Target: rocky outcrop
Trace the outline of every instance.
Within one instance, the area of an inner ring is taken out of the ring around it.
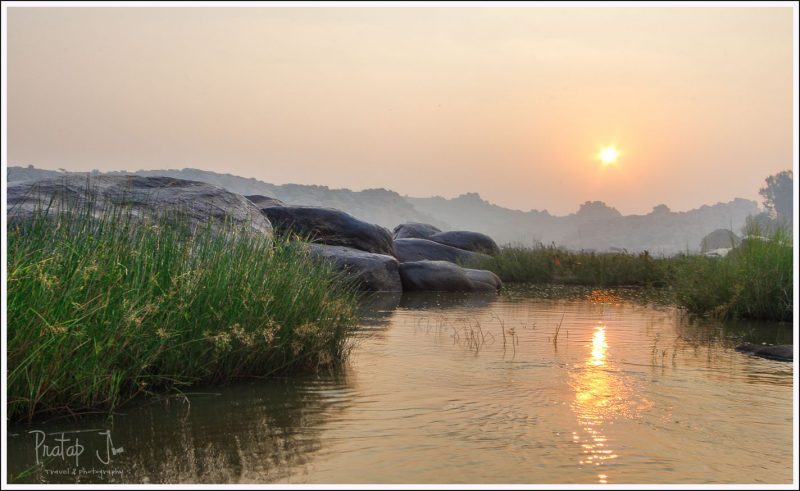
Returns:
[[[428,239],[430,236],[442,232],[439,228],[429,224],[414,222],[409,222],[396,226],[393,231],[393,238],[398,239],[411,238]]]
[[[239,195],[210,184],[166,177],[66,175],[67,176],[15,183],[7,187],[7,205],[9,224],[46,210],[47,214],[80,210],[88,206],[94,216],[99,216],[110,209],[122,206],[128,207],[133,215],[139,217],[178,216],[186,220],[193,229],[211,221],[230,223],[243,229],[261,234],[271,234],[272,228],[269,221],[252,202]]]
[[[736,351],[752,354],[752,355],[773,360],[792,362],[793,360],[793,345],[761,345],[748,343],[744,343],[736,347]]]
[[[344,212],[330,208],[294,206],[271,206],[262,208],[261,212],[268,218],[277,233],[284,235],[294,235],[306,240],[316,243],[347,247],[377,254],[394,255],[393,241],[390,232],[385,228],[359,220]]]
[[[437,291],[460,292],[497,292],[501,286],[501,281],[492,272],[466,269],[446,261],[417,261],[413,262],[401,263],[399,269],[404,291]]]
[[[394,257],[381,254],[376,254],[345,247],[320,244],[310,244],[310,252],[312,256],[328,261],[333,264],[335,268],[354,278],[364,291],[389,292],[402,292],[402,285],[398,269],[399,263]]]
[[[741,243],[741,239],[733,232],[727,229],[717,229],[708,234],[701,240],[700,247],[701,253],[706,253],[714,250],[723,249],[730,249],[736,247]]]
[[[415,239],[398,239],[394,241],[395,256],[401,263],[427,260],[434,261],[446,261],[454,263],[465,264],[483,258],[488,258],[489,256],[460,249],[439,243],[424,239]]]
[[[448,232],[442,232],[434,234],[428,237],[429,240],[467,251],[484,253],[494,255],[499,253],[499,247],[492,238],[487,235],[481,233],[469,231],[452,231]]]
[[[245,197],[256,205],[259,209],[271,206],[285,206],[284,202],[278,199],[262,195],[247,195]]]

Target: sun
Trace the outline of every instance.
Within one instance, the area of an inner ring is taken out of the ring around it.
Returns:
[[[602,164],[607,167],[616,163],[620,155],[620,151],[616,147],[612,146],[606,146],[599,151],[598,157]]]

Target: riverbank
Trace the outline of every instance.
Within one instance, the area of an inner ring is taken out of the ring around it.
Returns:
[[[87,206],[86,211],[46,218],[41,212],[15,224],[8,233],[8,417],[13,420],[29,420],[57,414],[109,413],[139,395],[179,390],[195,383],[222,383],[232,379],[269,376],[276,373],[335,365],[343,360],[349,349],[348,335],[356,325],[357,292],[351,284],[342,280],[329,265],[313,260],[306,246],[263,234],[241,233],[234,225],[208,225],[192,231],[174,217],[145,222],[115,210],[95,219]]]
[[[606,287],[630,286],[663,289],[662,296],[681,306],[692,314],[723,319],[748,319],[778,321],[792,320],[793,280],[792,259],[793,251],[790,238],[785,231],[777,230],[766,238],[754,231],[738,246],[722,257],[680,255],[672,257],[654,257],[645,252],[640,254],[620,253],[573,252],[550,246],[532,248],[505,246],[494,256],[477,259],[468,266],[492,271],[507,283],[549,284]]]

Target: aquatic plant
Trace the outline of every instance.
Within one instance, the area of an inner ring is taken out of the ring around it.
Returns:
[[[469,267],[492,270],[505,282],[554,283],[573,285],[586,285],[606,287],[615,286],[663,286],[666,282],[666,266],[669,260],[662,258],[654,258],[646,252],[640,254],[622,253],[577,252],[565,250],[552,246],[540,246],[532,248],[517,246],[504,246],[498,255],[488,258],[482,258],[472,263]]]
[[[775,229],[766,235],[756,226],[751,226],[741,244],[723,257],[687,256],[676,261],[670,282],[674,290],[677,302],[693,314],[712,316],[721,319],[737,318],[788,321],[792,319],[793,305],[793,260],[794,254],[790,236],[785,229]]]
[[[179,213],[146,221],[117,205],[96,216],[89,206],[71,213],[53,214],[42,211],[13,225],[8,232],[8,347],[8,415],[13,421],[64,413],[110,412],[139,395],[174,390],[195,383],[220,383],[243,377],[260,377],[297,369],[310,369],[339,363],[349,351],[348,337],[356,323],[357,292],[328,266],[312,259],[302,244],[244,232],[231,225],[208,225],[195,230],[182,225]]]

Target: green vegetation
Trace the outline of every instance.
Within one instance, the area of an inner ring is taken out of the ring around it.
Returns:
[[[647,254],[570,252],[551,247],[528,248],[518,247],[504,247],[498,256],[473,263],[468,266],[494,271],[504,282],[517,283],[580,285],[603,287],[630,286],[662,287],[673,300],[693,315],[705,315],[723,319],[753,319],[787,321],[792,319],[793,271],[793,250],[790,237],[784,229],[776,229],[763,238],[759,229],[750,229],[741,244],[724,257],[693,256],[683,255],[667,258],[654,258]]]
[[[312,260],[303,245],[246,233],[227,225],[205,226],[191,233],[177,215],[145,223],[124,209],[111,210],[95,219],[88,211],[47,217],[42,212],[13,226],[8,234],[8,417],[14,420],[31,419],[58,413],[109,412],[137,396],[178,389],[194,383],[219,383],[241,377],[259,377],[296,369],[311,369],[341,362],[351,345],[348,340],[356,321],[357,294],[352,285],[339,279],[330,267]]]
[[[778,229],[765,238],[760,235],[758,230],[750,230],[740,246],[734,249],[725,258],[712,258],[700,256],[689,256],[676,261],[671,280],[677,302],[693,314],[708,315],[723,319],[732,318],[791,321],[793,309],[793,250],[790,238],[785,230]]]
[[[573,252],[559,249],[553,246],[532,248],[513,246],[507,246],[496,256],[470,264],[469,267],[492,270],[505,282],[554,283],[572,285],[586,285],[606,287],[619,286],[662,286],[666,284],[668,259],[654,258],[648,254]]]

